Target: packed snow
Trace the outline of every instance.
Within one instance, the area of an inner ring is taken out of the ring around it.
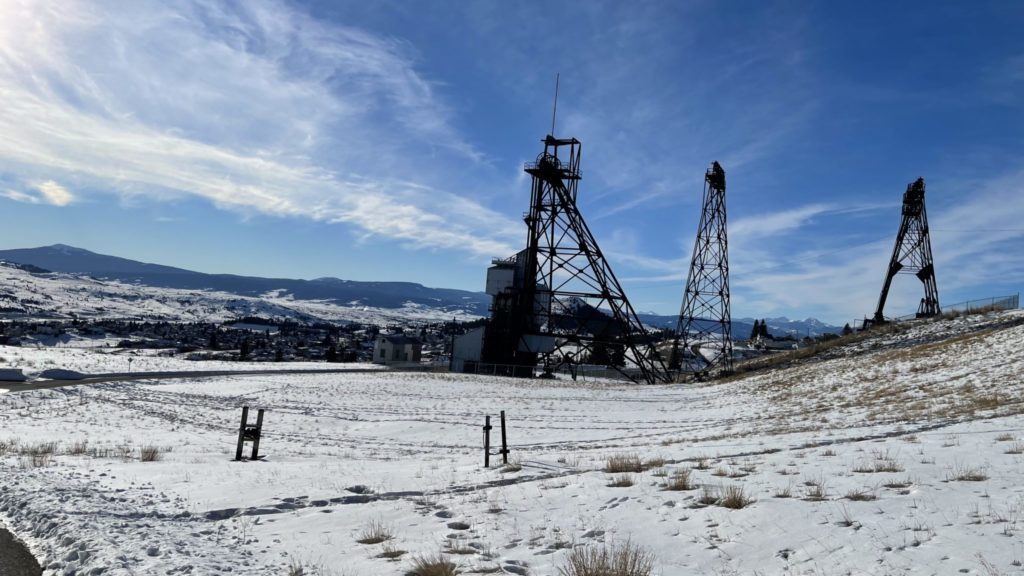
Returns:
[[[556,575],[574,549],[628,541],[652,553],[655,574],[1007,574],[1021,571],[1024,551],[1018,532],[1024,529],[1024,398],[1020,376],[1024,363],[1024,313],[1014,312],[900,326],[792,365],[702,385],[638,386],[607,381],[521,380],[456,374],[379,371],[371,373],[237,376],[156,381],[139,380],[53,389],[0,394],[0,521],[25,540],[50,574],[289,574],[362,575],[407,573],[415,558],[443,553],[464,572]],[[0,367],[59,368],[90,373],[121,371],[120,358],[89,350],[0,348]],[[260,461],[232,462],[242,405],[266,409]],[[506,410],[511,465],[483,468],[481,425]],[[606,466],[639,459],[643,471],[605,472]],[[163,371],[180,359],[139,358]],[[741,496],[739,509],[722,506],[725,492]],[[686,476],[692,490],[666,490]],[[381,543],[358,543],[370,535],[386,537]],[[248,369],[252,365],[226,362],[224,368]]]

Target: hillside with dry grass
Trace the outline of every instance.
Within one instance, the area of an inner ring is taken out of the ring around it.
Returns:
[[[737,393],[748,394],[765,402],[769,411],[765,418],[780,422],[787,431],[802,425],[809,430],[835,421],[847,425],[898,423],[909,426],[1011,415],[1024,411],[1024,387],[1019,376],[1024,372],[1024,313],[1013,311],[950,317],[886,325],[807,348],[738,364],[736,374],[714,384],[720,386],[737,386]]]

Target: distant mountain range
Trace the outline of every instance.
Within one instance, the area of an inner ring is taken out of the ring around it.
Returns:
[[[256,297],[271,293],[278,297],[289,296],[297,300],[322,300],[345,306],[365,306],[377,308],[401,308],[411,304],[446,311],[456,311],[483,316],[487,314],[490,298],[487,294],[453,289],[431,288],[408,282],[364,282],[327,278],[307,280],[268,278],[221,274],[209,274],[99,254],[84,249],[58,244],[39,248],[0,250],[0,260],[33,266],[55,272],[82,274],[95,278],[156,287],[195,290],[212,290],[245,296]]]
[[[61,244],[37,248],[0,250],[0,260],[18,264],[20,268],[29,272],[43,272],[48,271],[84,275],[101,280],[114,280],[122,283],[181,290],[209,290],[253,298],[272,297],[278,301],[289,298],[298,301],[322,301],[351,308],[361,306],[384,309],[428,308],[434,311],[487,316],[491,299],[486,293],[442,288],[431,288],[412,282],[365,282],[326,278],[303,280],[204,273],[101,254]],[[829,332],[838,333],[842,328],[828,325],[812,318],[797,322],[781,317],[766,319],[771,333],[777,336],[814,336]],[[639,314],[640,321],[653,328],[674,329],[678,319],[675,315]],[[745,339],[753,328],[754,318],[733,319],[732,328],[734,338]]]
[[[791,320],[785,317],[764,319],[768,326],[769,333],[776,337],[792,336],[796,337],[817,336],[827,333],[839,334],[843,328],[835,326],[828,325],[814,318],[808,318],[804,320]],[[670,316],[647,313],[639,313],[638,316],[644,324],[657,328],[675,330],[678,320],[678,316]],[[737,340],[747,339],[752,331],[755,320],[754,318],[734,319],[731,324],[733,338]]]

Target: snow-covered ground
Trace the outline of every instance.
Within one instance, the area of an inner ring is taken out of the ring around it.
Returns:
[[[28,542],[50,574],[285,574],[302,565],[306,574],[356,575],[405,574],[416,556],[444,553],[465,571],[555,575],[572,548],[629,540],[653,553],[656,574],[1009,574],[1024,571],[1024,486],[1020,481],[1024,467],[1024,313],[1014,312],[916,325],[827,352],[825,358],[710,385],[636,386],[600,381],[531,381],[463,375],[390,372],[331,375],[270,375],[170,381],[140,381],[0,394],[0,520]],[[90,372],[121,371],[120,358],[85,350],[0,348],[1,366],[61,367]],[[241,405],[266,408],[263,462],[232,462]],[[481,425],[501,410],[507,413],[513,467],[482,468]],[[612,456],[636,456],[647,464],[643,472],[608,473],[603,470]],[[728,488],[754,500],[739,510],[712,503]],[[689,472],[693,490],[665,490],[665,483]],[[368,530],[391,535],[383,544],[357,544]],[[157,450],[158,461],[141,462],[142,449]]]
[[[189,290],[155,287],[95,279],[87,276],[61,273],[34,274],[0,262],[0,310],[8,317],[42,318],[117,319],[135,318],[148,320],[221,322],[248,316],[305,321],[340,321],[379,325],[450,321],[453,317],[461,321],[472,320],[478,317],[461,311],[437,309],[411,303],[402,308],[390,309],[361,306],[343,306],[328,301],[295,299],[282,291],[273,291],[256,298],[209,290]]]

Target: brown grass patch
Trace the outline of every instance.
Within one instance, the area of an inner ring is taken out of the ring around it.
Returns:
[[[736,485],[731,485],[722,490],[722,495],[717,503],[719,506],[731,509],[741,509],[755,502],[754,499],[746,494],[742,486]]]
[[[636,454],[618,454],[609,457],[606,462],[605,472],[612,473],[620,473],[629,472],[638,473],[643,471],[643,463],[640,457]]]
[[[413,558],[411,570],[406,573],[406,576],[457,576],[460,572],[457,565],[447,559],[444,555],[439,553],[435,555],[423,555]]]
[[[558,576],[649,576],[653,570],[654,558],[650,552],[643,548],[629,541],[620,545],[583,546],[575,548],[569,553],[564,565],[559,568]]]

